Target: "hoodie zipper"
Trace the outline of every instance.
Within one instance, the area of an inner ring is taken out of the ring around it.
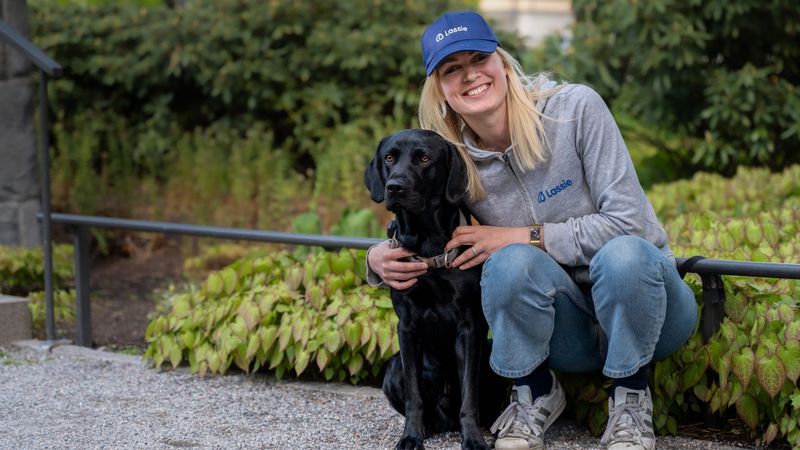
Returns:
[[[509,168],[516,182],[519,189],[523,196],[526,201],[526,204],[529,215],[530,220],[530,224],[537,223],[534,217],[531,200],[528,193],[518,175],[515,170],[507,152],[502,155],[503,159]]]

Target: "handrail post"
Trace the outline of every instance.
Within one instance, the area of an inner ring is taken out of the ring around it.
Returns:
[[[40,70],[39,97],[39,104],[41,163],[41,181],[42,201],[43,221],[42,225],[45,289],[46,319],[46,336],[48,341],[56,340],[53,296],[52,273],[52,256],[50,190],[49,151],[48,110],[47,81],[47,75],[44,70]]]
[[[76,341],[78,346],[92,347],[91,309],[90,311],[89,286],[90,279],[89,274],[89,235],[87,227],[78,225],[73,228],[73,236],[75,271],[76,299]]]
[[[725,298],[724,283],[720,275],[715,275],[701,274],[703,292],[702,293],[703,306],[702,313],[702,332],[703,344],[707,343],[711,338],[719,329],[724,317],[724,306]]]

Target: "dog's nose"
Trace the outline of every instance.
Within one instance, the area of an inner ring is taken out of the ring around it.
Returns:
[[[405,186],[400,182],[396,180],[391,180],[387,182],[386,186],[386,190],[390,193],[396,194],[400,194],[404,192],[405,188]]]

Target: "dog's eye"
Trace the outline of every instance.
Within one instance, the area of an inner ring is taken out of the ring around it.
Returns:
[[[422,154],[419,159],[420,159],[421,162],[426,163],[430,162],[431,159],[430,158],[427,154]]]
[[[389,154],[387,154],[384,159],[386,163],[387,162],[390,163],[394,161],[394,159],[393,155]]]

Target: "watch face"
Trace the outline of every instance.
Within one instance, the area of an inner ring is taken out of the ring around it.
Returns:
[[[536,226],[532,227],[531,228],[531,240],[532,240],[536,241],[540,239],[540,227]]]

